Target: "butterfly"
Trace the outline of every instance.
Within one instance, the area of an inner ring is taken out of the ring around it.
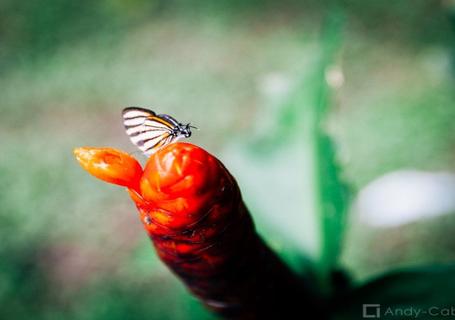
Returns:
[[[136,145],[145,155],[149,156],[165,145],[172,143],[183,137],[187,138],[191,136],[191,128],[197,128],[189,124],[182,124],[172,117],[165,114],[157,114],[151,110],[139,107],[128,107],[122,110],[123,121],[127,134],[134,145]]]

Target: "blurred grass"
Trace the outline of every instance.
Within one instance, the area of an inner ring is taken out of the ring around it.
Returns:
[[[279,108],[302,77],[311,81],[309,75],[318,58],[319,29],[329,1],[287,2],[257,1],[235,2],[175,1],[170,6],[163,1],[139,1],[126,5],[119,1],[77,2],[54,0],[45,3],[4,1],[0,5],[1,37],[0,52],[0,128],[2,151],[0,155],[0,236],[0,315],[7,318],[68,319],[144,318],[157,319],[201,319],[209,317],[155,257],[124,191],[98,182],[81,171],[71,155],[72,148],[79,145],[112,146],[134,151],[124,133],[120,118],[120,109],[129,105],[151,106],[200,127],[192,141],[219,155],[237,177],[262,234],[281,253],[290,245],[308,253],[312,235],[302,233],[302,226],[312,223],[299,211],[307,199],[302,198],[296,173],[302,168],[301,160],[291,142],[279,147],[272,143],[265,147],[279,152],[272,157],[264,157],[257,144],[244,144],[270,134],[272,125],[286,127],[295,120]],[[455,170],[455,147],[453,78],[450,73],[452,33],[443,7],[435,1],[417,1],[392,4],[386,1],[371,3],[344,0],[347,23],[339,64],[345,79],[343,86],[334,92],[334,107],[327,127],[336,140],[345,178],[357,189],[386,172],[405,167],[433,170]],[[347,249],[343,255],[343,262],[361,277],[395,265],[429,262],[453,257],[453,241],[445,237],[450,231],[443,219],[419,224],[410,243],[434,243],[416,251],[410,247],[396,247],[402,240],[400,230],[364,234],[354,220],[348,236]],[[381,255],[370,258],[371,243],[379,243],[392,232],[397,240],[373,247]],[[293,141],[293,131],[284,131],[277,139]],[[283,201],[290,216],[282,218]],[[238,147],[251,150],[240,154]]]

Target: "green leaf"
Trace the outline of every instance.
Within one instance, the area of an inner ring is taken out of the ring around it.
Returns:
[[[368,283],[352,290],[336,300],[334,320],[350,319],[362,319],[362,313],[365,304],[370,305],[365,307],[367,315],[379,313],[381,319],[410,319],[414,318],[423,319],[446,319],[455,317],[455,297],[453,293],[455,288],[455,265],[448,265],[444,266],[431,266],[391,272]]]
[[[263,112],[261,118],[256,121],[256,126],[271,123],[259,138],[255,136],[252,144],[241,143],[226,150],[223,159],[238,180],[245,198],[258,226],[266,241],[275,249],[280,251],[287,262],[296,269],[308,267],[307,261],[312,261],[312,269],[317,270],[319,281],[326,291],[330,291],[330,279],[332,270],[338,268],[337,263],[344,231],[346,213],[349,199],[346,185],[341,181],[339,168],[337,164],[335,148],[324,127],[331,105],[331,87],[327,84],[326,73],[336,65],[340,50],[343,15],[339,10],[330,10],[323,35],[316,44],[308,47],[307,58],[312,61],[295,82],[286,98],[268,112]],[[276,237],[270,230],[276,229],[282,236]],[[256,219],[260,214],[264,219]]]
[[[326,78],[327,72],[335,65],[341,41],[341,31],[343,23],[343,14],[335,8],[328,17],[322,39],[319,59],[309,82],[307,78],[305,82],[314,84],[309,88],[302,83],[298,89],[293,100],[290,104],[298,118],[302,120],[298,122],[297,131],[302,133],[302,142],[306,157],[303,164],[305,178],[308,182],[309,204],[310,210],[315,216],[316,227],[319,231],[317,235],[319,247],[315,258],[321,284],[323,289],[328,291],[331,271],[336,269],[342,241],[349,199],[347,187],[340,177],[340,171],[337,163],[335,146],[326,132],[324,127],[331,105],[331,91]]]

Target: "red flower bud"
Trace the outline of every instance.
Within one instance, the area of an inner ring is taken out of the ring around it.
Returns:
[[[130,194],[140,213],[140,217],[160,257],[185,283],[190,290],[203,301],[205,305],[219,314],[228,317],[247,319],[278,317],[292,313],[306,303],[310,304],[308,292],[302,280],[292,273],[263,242],[256,233],[251,217],[242,201],[238,185],[220,161],[199,147],[186,143],[172,143],[153,154],[149,159],[139,183],[138,176],[142,172],[137,167],[137,162],[125,153],[111,149],[77,149],[76,154],[83,167],[92,174],[105,181],[129,187]],[[113,155],[119,156],[113,162]]]

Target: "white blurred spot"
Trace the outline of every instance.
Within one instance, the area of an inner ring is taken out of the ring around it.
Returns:
[[[326,69],[325,76],[326,81],[330,87],[337,89],[340,88],[344,83],[345,80],[343,72],[340,66],[338,65],[334,65]]]
[[[407,170],[389,173],[372,182],[362,189],[357,198],[354,206],[360,217],[364,222],[373,226],[391,227],[401,225],[430,217],[438,216],[452,212],[455,212],[455,174],[451,173],[437,173]]]
[[[290,79],[282,73],[274,72],[264,75],[259,81],[259,90],[264,94],[270,96],[281,96],[285,95],[289,92],[290,88]]]

